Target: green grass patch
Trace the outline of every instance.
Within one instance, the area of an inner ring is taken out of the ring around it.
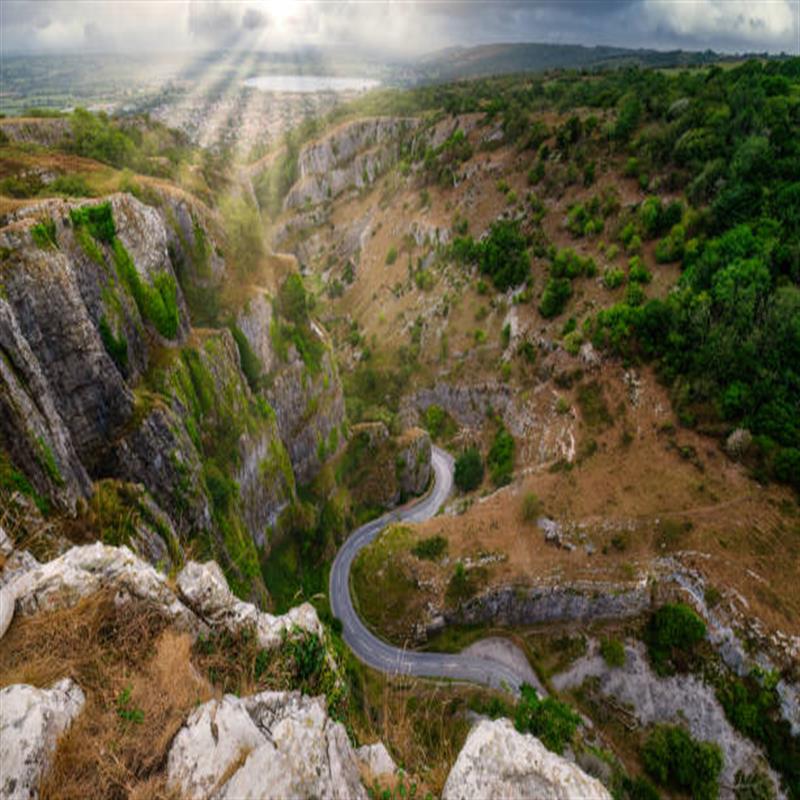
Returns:
[[[112,209],[110,202],[105,202],[98,205],[88,205],[75,208],[70,210],[70,218],[75,228],[85,227],[95,239],[106,244],[110,244],[115,240],[116,232]]]
[[[99,325],[99,332],[103,343],[106,350],[121,371],[126,372],[128,364],[128,345],[126,337],[123,334],[115,335],[106,316],[104,315],[100,318]]]
[[[162,336],[168,339],[176,339],[179,325],[179,316],[177,304],[177,286],[174,278],[169,272],[162,272],[154,277],[152,287],[142,280],[128,252],[120,240],[115,238],[112,245],[112,252],[118,275],[131,294],[143,319],[150,322]]]
[[[602,429],[612,424],[613,419],[605,399],[602,388],[598,382],[594,381],[582,384],[578,387],[576,400],[580,409],[583,422],[591,429]]]
[[[448,545],[448,540],[439,535],[434,535],[423,539],[417,542],[412,549],[412,553],[419,558],[427,560],[436,561],[447,551]]]
[[[397,620],[405,614],[409,597],[417,591],[414,582],[406,576],[398,564],[397,554],[410,549],[413,539],[410,529],[399,524],[387,529],[370,545],[361,551],[354,562],[351,572],[351,585],[354,602],[364,620],[375,630],[385,632],[393,628]]]
[[[253,392],[257,392],[261,387],[263,380],[263,366],[259,358],[253,350],[246,336],[238,326],[233,324],[230,328],[238,349],[240,360],[240,365],[250,387]]]
[[[43,249],[58,248],[56,232],[56,226],[54,220],[49,218],[39,222],[31,227],[31,234],[34,242],[39,248]]]

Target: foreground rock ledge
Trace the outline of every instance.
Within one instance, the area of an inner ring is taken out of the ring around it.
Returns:
[[[74,548],[54,560],[33,566],[27,571],[16,576],[7,586],[10,596],[15,598],[17,613],[27,616],[38,612],[73,606],[83,598],[100,591],[113,591],[117,604],[137,600],[152,603],[179,628],[195,635],[213,629],[225,629],[234,633],[250,627],[254,628],[261,648],[280,647],[284,634],[298,629],[321,637],[324,631],[313,606],[306,603],[291,609],[286,615],[275,616],[259,610],[255,605],[241,601],[232,594],[218,565],[212,561],[202,564],[190,561],[177,577],[177,592],[171,588],[165,577],[126,547],[112,547],[98,543]]]
[[[310,698],[296,692],[265,692],[244,698],[227,695],[221,700],[212,700],[196,709],[176,736],[168,757],[168,780],[182,795],[193,800],[219,799],[314,797],[335,800],[366,800],[367,795],[360,781],[357,758],[343,725],[328,718],[322,697]]]
[[[611,800],[611,795],[599,781],[589,776],[573,763],[550,751],[534,736],[517,732],[509,720],[481,721],[471,731],[448,777],[441,800],[475,800],[479,798],[503,798],[507,800],[576,800]]]

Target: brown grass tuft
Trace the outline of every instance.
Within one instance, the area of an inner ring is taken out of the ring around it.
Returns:
[[[43,779],[40,794],[42,798],[165,798],[176,796],[168,791],[162,774],[170,742],[192,708],[211,697],[212,689],[191,664],[191,638],[167,628],[168,622],[154,607],[141,603],[115,607],[112,596],[102,593],[85,599],[72,608],[14,620],[0,650],[0,686],[22,682],[44,687],[63,677],[72,677],[87,695],[85,708],[59,743],[51,770]]]

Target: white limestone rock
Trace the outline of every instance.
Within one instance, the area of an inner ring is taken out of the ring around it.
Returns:
[[[196,633],[206,628],[190,610],[179,601],[160,573],[125,547],[112,547],[98,543],[72,548],[61,556],[16,577],[7,586],[15,593],[18,613],[29,615],[42,610],[70,607],[83,598],[104,589],[115,591],[115,601],[121,603],[133,599],[146,600],[157,604],[173,622],[184,629]]]
[[[170,782],[180,786],[184,795],[192,800],[211,796],[233,764],[263,743],[264,737],[248,714],[243,700],[229,695],[220,700],[212,700],[194,710],[176,736],[168,757],[168,773]]]
[[[540,800],[610,800],[611,795],[600,782],[584,773],[579,767],[550,751],[536,738],[529,734],[518,733],[507,718],[493,721],[482,720],[471,731],[447,779],[441,800],[473,800],[477,798],[501,797],[506,800],[536,798]]]
[[[9,627],[13,617],[15,605],[15,597],[13,591],[8,587],[0,586],[0,640],[4,636]]]
[[[371,745],[365,745],[358,748],[355,753],[358,760],[374,777],[393,776],[397,771],[397,766],[386,748],[381,741]]]
[[[191,799],[239,800],[261,798],[308,797],[334,800],[367,797],[361,784],[355,754],[342,725],[329,719],[322,698],[308,698],[297,692],[266,692],[245,698],[227,695],[220,701],[213,700],[196,709],[176,736],[169,754],[167,770],[169,783]]]
[[[22,684],[13,685],[0,690],[0,796],[5,800],[27,800],[38,797],[38,783],[48,767],[58,739],[69,727],[84,705],[85,697],[79,686],[69,679],[64,679],[45,690]]]
[[[290,632],[296,628],[322,637],[323,630],[315,609],[308,602],[293,608],[284,615],[277,617],[258,610],[253,604],[240,601],[230,590],[220,568],[216,562],[211,561],[204,564],[190,561],[178,575],[177,584],[181,597],[193,612],[211,627],[237,631],[249,626],[255,627],[260,646],[266,648],[279,646],[285,632]]]

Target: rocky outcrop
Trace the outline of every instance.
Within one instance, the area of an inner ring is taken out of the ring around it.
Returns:
[[[241,601],[233,595],[218,565],[214,561],[201,564],[190,561],[178,575],[175,591],[164,576],[125,547],[110,547],[98,543],[70,549],[62,556],[18,574],[5,586],[15,599],[17,612],[26,616],[42,611],[74,606],[81,599],[101,591],[112,592],[117,603],[140,601],[150,603],[178,628],[196,634],[212,628],[237,633],[247,628],[255,631],[261,646],[265,648],[277,647],[283,640],[285,634],[297,630],[322,637],[323,630],[313,607],[307,603],[293,608],[285,615],[275,616],[258,610],[255,605]]]
[[[319,140],[303,147],[298,158],[299,180],[290,190],[284,202],[284,208],[298,208],[307,204],[317,204],[337,196],[349,188],[360,188],[372,184],[376,178],[398,159],[401,139],[419,126],[419,119],[381,117],[356,120],[338,127]]]
[[[612,698],[624,708],[629,709],[642,726],[666,722],[685,726],[696,740],[716,742],[722,750],[723,766],[720,778],[721,785],[729,787],[734,785],[737,771],[748,773],[757,768],[764,769],[777,789],[779,783],[778,776],[763,764],[763,756],[758,747],[733,728],[717,698],[713,687],[694,675],[677,675],[665,678],[658,677],[652,671],[643,646],[639,643],[625,648],[626,656],[624,664],[617,668],[609,668],[599,651],[599,643],[593,640],[590,653],[573,663],[568,670],[553,677],[553,686],[560,691],[576,688],[588,680],[592,680],[596,691],[604,696]],[[732,793],[725,789],[720,796],[731,797]]]
[[[19,118],[0,120],[0,129],[11,141],[15,142],[40,145],[46,147],[57,147],[61,145],[72,136],[72,130],[70,120],[66,118]]]
[[[313,479],[326,459],[338,452],[344,441],[342,427],[345,418],[344,397],[333,354],[321,329],[314,324],[310,334],[317,337],[323,352],[319,365],[309,368],[293,344],[289,346],[286,360],[271,376],[265,395],[275,412],[281,438],[288,452],[297,483],[302,485]]]
[[[520,459],[526,463],[545,463],[561,459],[570,461],[574,458],[576,433],[571,415],[558,414],[554,409],[557,397],[547,384],[539,384],[527,393],[516,392],[507,384],[492,381],[478,384],[453,384],[441,382],[432,387],[419,390],[405,397],[400,410],[401,421],[406,425],[418,424],[421,416],[430,406],[440,406],[464,429],[483,429],[489,416],[499,416],[518,444]]]
[[[426,489],[431,479],[431,443],[429,433],[419,428],[412,428],[402,434],[397,440],[396,470],[401,495],[407,497],[422,494]]]
[[[175,530],[180,541],[135,537],[128,544],[157,563],[167,566],[166,551],[180,552],[181,545],[198,538],[215,553],[238,591],[251,598],[267,598],[258,563],[268,550],[282,513],[295,499],[295,481],[307,483],[343,442],[344,400],[334,360],[325,333],[312,323],[309,335],[320,355],[309,365],[290,340],[279,357],[272,342],[272,305],[263,292],[256,293],[240,314],[233,335],[226,329],[190,335],[189,316],[178,278],[193,292],[211,290],[219,283],[223,264],[210,232],[209,212],[185,196],[161,191],[158,209],[123,193],[100,201],[69,202],[54,200],[34,203],[15,212],[0,234],[0,451],[26,481],[31,497],[71,512],[92,495],[94,481],[114,479],[139,487],[168,515],[169,523],[154,530]],[[246,344],[261,364],[262,386],[242,370]]]
[[[67,730],[84,705],[85,697],[80,688],[71,679],[63,679],[48,689],[40,689],[27,685],[13,685],[0,690],[0,764],[2,768],[0,776],[0,795],[6,800],[30,800],[37,797],[39,782],[48,767],[59,737]]]
[[[4,353],[0,369],[0,443],[41,494],[60,506],[73,507],[76,499],[90,494],[89,479],[105,461],[112,444],[132,418],[136,401],[129,385],[147,367],[151,351],[161,337],[142,313],[148,307],[141,299],[142,293],[164,293],[175,314],[174,340],[179,343],[188,329],[188,316],[170,264],[163,222],[157,211],[126,195],[113,195],[109,201],[116,233],[116,255],[106,240],[96,239],[85,225],[71,223],[71,211],[98,204],[49,201],[29,206],[16,213],[16,221],[0,231],[0,247],[6,255],[0,265],[0,347]],[[118,263],[126,253],[125,265],[136,273],[124,282]],[[140,302],[135,301],[131,282],[136,281]]]
[[[267,649],[279,646],[285,635],[296,629],[322,637],[323,630],[314,608],[307,602],[291,609],[284,615],[277,617],[258,610],[253,604],[240,601],[232,593],[219,566],[214,561],[202,564],[190,561],[177,577],[177,585],[181,600],[207,625],[218,630],[223,629],[232,632],[238,632],[249,628],[254,630],[260,646]]]
[[[266,692],[241,699],[228,694],[220,700],[213,700],[196,709],[176,736],[168,757],[168,781],[185,796],[197,800],[213,797],[223,799],[282,797],[311,797],[348,800],[368,796],[361,784],[355,754],[343,726],[329,718],[322,698],[308,698],[297,693]]]
[[[111,547],[98,543],[74,548],[54,560],[39,564],[34,568],[17,576],[7,586],[15,597],[17,613],[27,616],[41,611],[74,606],[81,599],[101,591],[111,591],[118,602],[137,600],[153,603],[168,618],[181,628],[195,633],[205,628],[200,619],[183,604],[167,584],[164,576],[125,547]]]
[[[271,299],[265,291],[256,291],[248,299],[238,313],[236,322],[258,360],[263,373],[270,373],[278,363],[277,356],[274,351],[271,338],[271,330],[273,323],[273,311]]]
[[[453,611],[444,613],[449,624],[472,624],[527,625],[554,622],[586,622],[603,619],[621,619],[637,616],[649,608],[651,604],[651,589],[645,580],[633,585],[619,585],[595,582],[573,582],[566,586],[504,587],[495,589],[466,601]]]
[[[360,763],[369,773],[373,778],[389,777],[393,776],[398,770],[397,766],[386,748],[381,741],[371,745],[365,745],[358,748],[355,752],[356,757]]]
[[[421,494],[427,489],[431,476],[431,444],[429,434],[418,428],[413,428],[396,437],[392,437],[383,422],[371,422],[352,426],[344,460],[345,468],[343,477],[357,502],[367,506],[391,507],[412,496]]]
[[[600,782],[584,773],[579,767],[550,751],[534,736],[517,732],[509,720],[501,719],[496,721],[483,720],[473,728],[447,779],[442,796],[442,800],[473,800],[477,798],[503,797],[509,800],[535,798],[539,800],[610,800],[611,796]]]

